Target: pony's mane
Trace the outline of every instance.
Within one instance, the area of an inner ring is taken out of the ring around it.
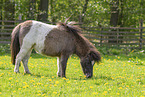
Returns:
[[[56,25],[60,28],[59,29],[67,30],[65,31],[73,35],[75,38],[77,50],[79,51],[78,54],[78,55],[82,56],[86,56],[86,55],[88,52],[90,48],[88,47],[91,45],[88,45],[89,41],[84,37],[83,37],[81,33],[82,33],[82,31],[80,27],[74,24],[77,24],[74,22],[68,22],[70,23],[65,24],[67,23],[59,23]]]
[[[75,37],[80,38],[77,36],[80,36],[79,33],[82,33],[81,28],[75,24],[78,24],[75,22],[70,22],[68,23],[57,23],[57,26],[60,28],[64,28],[67,32],[71,32]]]

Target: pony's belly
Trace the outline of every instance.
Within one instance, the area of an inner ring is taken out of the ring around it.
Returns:
[[[46,56],[57,57],[61,55],[58,53],[41,53]]]
[[[60,56],[60,51],[55,48],[46,48],[48,49],[44,49],[40,52],[44,55],[51,56]]]

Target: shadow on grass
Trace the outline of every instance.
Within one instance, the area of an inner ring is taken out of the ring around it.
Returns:
[[[91,78],[86,78],[83,76],[75,76],[70,78],[69,76],[68,79],[77,80],[96,80],[100,79],[107,80],[114,80],[110,77],[106,76],[94,76]]]
[[[114,80],[110,77],[106,76],[94,76],[93,79],[101,79],[110,80]]]

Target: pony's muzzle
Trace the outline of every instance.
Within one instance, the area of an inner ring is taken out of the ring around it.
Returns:
[[[92,76],[92,74],[86,74],[86,78],[91,78]]]

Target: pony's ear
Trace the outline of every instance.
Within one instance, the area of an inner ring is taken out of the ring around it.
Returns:
[[[98,62],[101,60],[101,56],[99,51],[95,50],[91,50],[89,54],[92,61],[93,60],[94,60]]]

